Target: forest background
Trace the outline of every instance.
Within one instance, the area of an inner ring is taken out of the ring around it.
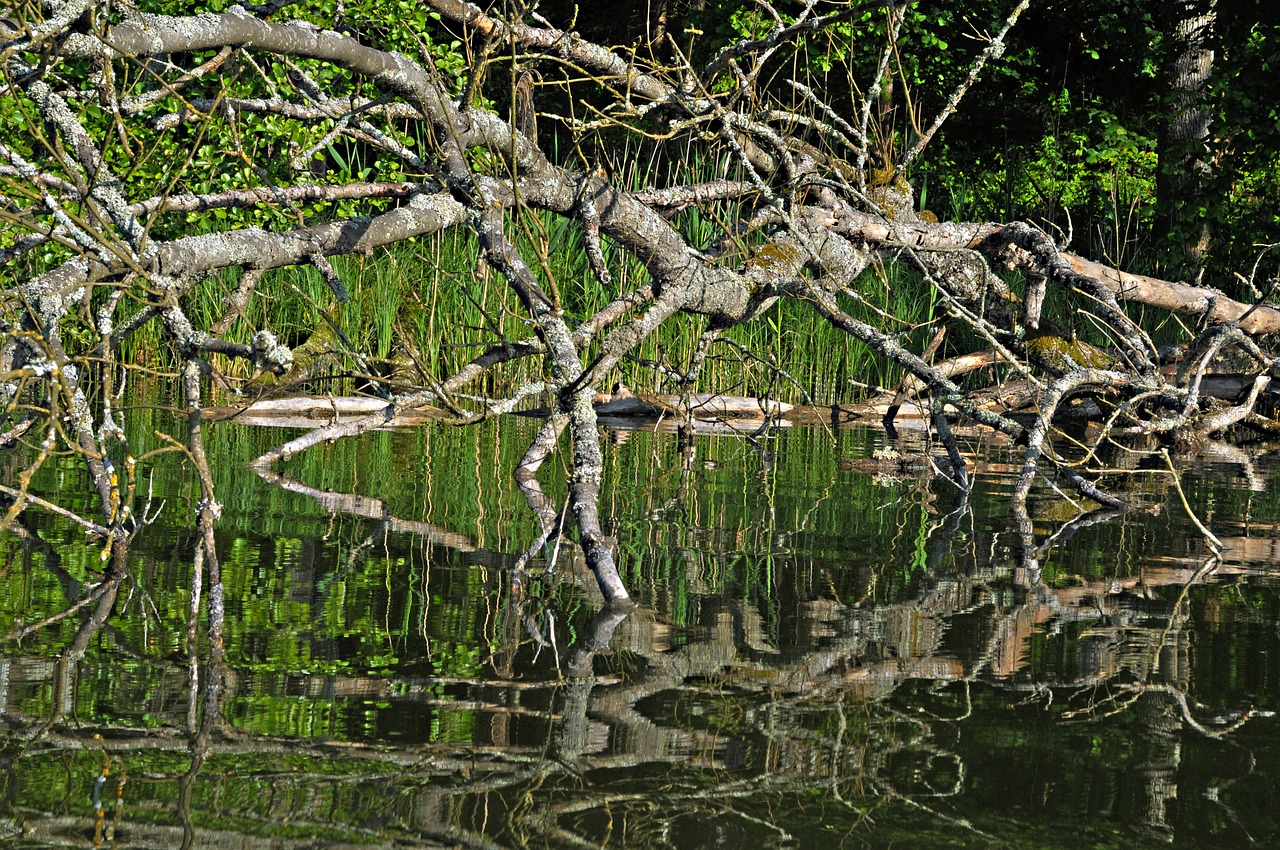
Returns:
[[[1071,248],[1128,270],[1175,277],[1200,270],[1187,267],[1183,247],[1206,223],[1214,236],[1203,262],[1215,282],[1237,296],[1235,272],[1251,267],[1259,246],[1273,242],[1280,219],[1280,107],[1275,99],[1280,70],[1280,10],[1264,0],[1187,0],[1034,2],[1009,34],[1003,58],[989,66],[909,174],[923,208],[934,210],[943,221],[1033,220],[1075,231]],[[908,21],[891,69],[896,81],[883,114],[888,145],[904,146],[920,135],[920,122],[937,111],[969,64],[978,35],[1007,12],[1006,4],[982,0],[902,4]],[[623,14],[600,14],[588,3],[577,9],[583,34],[610,42],[654,32],[657,19],[670,15],[667,27],[693,53],[709,54],[737,38],[760,35],[771,23],[755,2],[631,3]],[[1169,127],[1185,98],[1178,62],[1187,46],[1176,35],[1191,20],[1209,28],[1201,36],[1212,56],[1202,101],[1209,134],[1178,146]],[[852,37],[856,22],[833,29],[821,45],[810,46],[809,74],[837,102],[856,78],[848,71],[871,56],[850,56],[849,49],[876,47]],[[1172,183],[1190,155],[1208,166],[1195,192],[1176,197]],[[564,16],[573,4],[550,3]]]

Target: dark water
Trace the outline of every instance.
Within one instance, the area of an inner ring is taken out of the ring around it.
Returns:
[[[141,473],[155,519],[132,548],[130,576],[107,603],[88,602],[99,579],[100,553],[73,524],[32,510],[0,550],[0,833],[14,846],[175,846],[750,847],[1280,847],[1280,597],[1275,569],[1280,501],[1268,492],[1274,459],[1221,452],[1182,475],[1191,508],[1232,548],[1215,563],[1161,473],[1125,472],[1108,483],[1154,509],[1067,527],[1078,511],[1042,488],[1032,511],[1039,567],[1031,570],[1007,498],[1011,485],[1007,456],[974,443],[978,485],[968,502],[951,485],[854,462],[884,448],[883,433],[794,429],[758,443],[727,435],[700,437],[685,464],[672,434],[618,433],[610,440],[603,510],[639,610],[625,617],[600,614],[598,594],[571,543],[544,546],[521,575],[512,570],[540,527],[511,474],[533,427],[517,420],[468,431],[437,428],[373,435],[294,458],[269,482],[244,464],[286,435],[219,424],[209,438],[225,512],[217,530],[225,606],[225,668],[212,664],[203,613],[193,689],[188,638],[197,483],[178,452],[158,457]],[[48,463],[33,489],[62,497],[88,488],[75,466]],[[139,410],[130,422],[135,449],[155,444],[169,419]],[[562,506],[564,472],[550,461],[541,473],[545,499]]]

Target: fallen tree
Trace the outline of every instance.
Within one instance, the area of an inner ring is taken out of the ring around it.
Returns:
[[[202,474],[196,562],[218,587],[212,528],[220,513],[201,439],[207,397],[235,386],[216,365],[240,359],[281,388],[305,391],[311,378],[273,327],[237,324],[266,270],[313,266],[342,303],[349,289],[331,261],[453,229],[474,233],[478,260],[501,275],[520,323],[460,369],[387,393],[373,412],[320,427],[260,457],[263,468],[324,441],[360,434],[430,404],[460,424],[547,404],[547,417],[516,474],[530,480],[568,432],[572,524],[607,602],[629,605],[597,507],[602,461],[595,402],[643,341],[682,313],[709,318],[692,357],[678,368],[650,363],[680,395],[698,392],[701,363],[727,329],[759,318],[782,299],[799,300],[909,376],[899,392],[917,396],[948,455],[948,474],[965,489],[970,477],[952,431],[960,420],[1002,433],[1024,448],[1015,501],[1019,511],[1040,472],[1059,471],[1082,495],[1116,509],[1126,503],[1091,480],[1089,466],[1104,441],[1128,438],[1199,440],[1241,425],[1276,430],[1259,409],[1276,362],[1260,337],[1280,329],[1280,309],[1235,302],[1215,290],[1130,274],[1073,254],[1033,224],[941,222],[917,209],[909,169],[1002,46],[1029,0],[1013,6],[928,122],[895,146],[875,120],[905,17],[892,3],[852,7],[809,0],[759,38],[728,44],[699,64],[679,50],[595,45],[518,4],[488,11],[458,0],[430,0],[441,29],[415,58],[379,46],[337,18],[316,24],[287,2],[187,16],[101,8],[88,0],[73,0],[9,17],[0,33],[4,119],[15,131],[0,143],[0,272],[6,280],[0,398],[7,419],[3,443],[27,442],[33,459],[9,497],[6,524],[25,508],[53,504],[27,490],[32,472],[55,451],[78,452],[95,482],[101,517],[78,517],[121,570],[129,539],[138,531],[137,463],[120,424],[124,342],[155,323],[177,368],[187,419],[187,450]],[[856,281],[873,264],[886,261],[912,265],[952,326],[977,342],[936,364],[911,346],[892,317],[867,312]],[[664,174],[664,184],[628,188],[590,160],[587,143],[616,144],[628,137],[678,141],[726,164],[720,177]],[[831,103],[801,78],[775,79],[817,34],[851,21],[864,27],[869,63],[848,104]],[[598,282],[613,298],[587,315],[571,315],[528,223],[532,214],[570,222]],[[1055,447],[1053,422],[1073,401],[1088,398],[1098,426],[1070,460]],[[317,177],[312,163],[341,138],[397,179],[374,181],[348,170]],[[240,272],[223,317],[201,324],[188,308],[194,295],[229,268]],[[1174,350],[1157,346],[1131,305],[1188,315],[1195,320]],[[1094,332],[1096,345],[1054,329],[1041,313],[1050,289]],[[980,367],[1024,387],[1017,404],[994,402],[962,373]],[[1225,402],[1207,391],[1213,364],[1234,351],[1246,372]],[[473,389],[513,362],[537,362],[537,377],[493,394]],[[646,276],[628,289],[613,279],[618,253],[642,263]],[[468,47],[465,67],[448,73],[437,49],[442,37]],[[576,154],[560,160],[539,145],[535,117]],[[681,224],[686,209],[703,210],[713,234]],[[529,94],[541,85],[554,106],[539,110]],[[369,352],[345,352],[368,378]],[[553,511],[544,518],[547,534],[564,529]],[[222,147],[222,159],[201,154],[210,138]],[[202,212],[195,235],[183,222]]]

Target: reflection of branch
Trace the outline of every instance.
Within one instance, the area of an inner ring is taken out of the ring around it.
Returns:
[[[25,624],[4,636],[3,640],[8,641],[20,640],[37,631],[49,625],[56,623],[98,600],[106,593],[115,589],[116,581],[104,581],[93,588],[89,595],[75,602],[62,611],[31,624]]]
[[[22,737],[33,740],[44,737],[65,715],[74,705],[74,687],[77,680],[77,669],[89,645],[101,630],[114,607],[121,578],[113,578],[103,582],[102,590],[97,597],[97,606],[81,625],[68,647],[55,662],[54,692],[51,700],[52,710],[49,717],[37,727]]]
[[[1161,449],[1161,454],[1171,474],[1175,489],[1186,514],[1196,528],[1200,531],[1211,551],[1218,555],[1222,554],[1225,548],[1221,541],[1202,523],[1191,507],[1182,488],[1180,477],[1172,462],[1167,449]]]
[[[1046,557],[1053,548],[1060,547],[1082,530],[1104,524],[1129,515],[1129,511],[1113,508],[1103,508],[1081,514],[1066,523],[1036,547],[1036,552],[1039,557]]]
[[[1252,707],[1242,713],[1235,719],[1216,729],[1210,729],[1194,718],[1185,693],[1178,690],[1173,690],[1174,697],[1181,709],[1183,717],[1187,724],[1206,737],[1211,738],[1223,738],[1239,729],[1255,716],[1268,716],[1271,712],[1260,711]]]
[[[191,690],[188,695],[188,713],[191,734],[191,764],[179,782],[178,809],[184,832],[182,848],[194,847],[196,840],[196,831],[192,817],[195,782],[203,767],[209,751],[210,737],[215,725],[221,720],[227,685],[235,681],[226,663],[223,628],[225,617],[222,588],[215,552],[210,551],[208,559],[210,578],[208,629],[209,658],[207,663],[203,694],[196,693],[197,677],[191,676],[189,682]],[[211,518],[200,523],[208,531],[200,546],[207,549],[211,546]],[[203,462],[203,453],[197,430],[194,446]],[[193,724],[198,701],[201,705],[199,726]],[[200,570],[201,559],[197,556],[195,567]]]
[[[571,676],[585,677],[591,675],[591,663],[596,654],[608,649],[616,630],[628,617],[627,612],[604,609],[597,613],[583,634],[572,654],[567,661],[566,666]]]
[[[555,546],[547,559],[547,573],[555,571],[562,540],[562,532],[567,513],[567,503],[563,509],[558,509],[542,489],[540,483],[532,475],[520,474],[526,468],[521,466],[516,478],[517,485],[533,513],[538,517],[542,531],[537,538],[518,558],[516,564],[517,572],[525,569],[530,561],[552,538],[556,540]]]
[[[1242,774],[1226,779],[1221,779],[1215,784],[1206,789],[1204,796],[1223,810],[1232,823],[1245,835],[1250,843],[1254,843],[1254,839],[1232,807],[1223,798],[1223,792],[1241,779],[1253,774],[1256,767],[1256,757],[1251,750],[1241,747],[1245,753],[1247,761],[1247,768]],[[1204,726],[1193,717],[1186,695],[1175,691],[1175,698],[1181,709],[1184,721],[1192,728],[1209,738],[1220,739],[1242,727],[1252,717],[1259,714],[1270,716],[1273,712],[1259,712],[1252,708],[1245,712],[1235,721],[1220,729],[1210,730]]]
[[[945,628],[945,616],[972,609],[984,582],[951,577],[904,604],[860,608],[829,601],[811,606],[808,618],[826,631],[825,646],[799,656],[771,655],[764,660],[744,637],[758,628],[758,611],[745,602],[703,609],[703,620],[679,636],[650,616],[603,610],[579,634],[560,666],[572,679],[450,678],[396,679],[315,675],[289,679],[289,692],[306,699],[384,700],[549,724],[546,742],[522,741],[522,747],[431,745],[408,753],[352,744],[315,744],[265,736],[231,741],[208,735],[208,755],[286,753],[328,764],[336,758],[366,763],[365,769],[333,776],[322,768],[244,780],[270,783],[282,792],[394,779],[414,803],[444,798],[446,817],[410,827],[421,837],[448,835],[466,847],[494,829],[457,814],[488,794],[530,802],[508,807],[508,829],[579,845],[588,835],[577,828],[595,813],[633,811],[639,829],[713,809],[723,815],[751,817],[760,795],[821,792],[854,814],[869,801],[910,807],[948,824],[951,818],[924,798],[949,794],[967,769],[941,733],[967,715],[967,695],[954,691],[955,711],[905,717],[882,697],[913,677],[973,679],[962,660],[944,655],[930,636]],[[1047,593],[991,619],[995,630],[1016,639],[1050,616],[1064,616],[1072,595],[1059,599]],[[168,728],[137,739],[122,729],[101,729],[109,753],[140,749],[191,753],[189,741]],[[654,785],[583,784],[581,776],[641,764]],[[728,712],[705,723],[671,723],[664,707],[673,701],[675,711],[703,705],[723,707]],[[594,658],[612,650],[631,668],[619,679],[592,676]],[[698,769],[736,768],[731,781],[698,780],[696,788],[681,783],[692,759]],[[932,785],[900,773],[904,759],[941,768]],[[768,741],[768,768],[742,767],[740,759],[759,741]],[[1095,616],[1096,598],[1109,593],[1100,586],[1081,588],[1079,617]],[[854,708],[866,716],[837,725],[817,715]],[[49,747],[81,747],[83,741],[61,732],[46,737]],[[1094,685],[1116,683],[1118,671],[1108,669],[1080,680]],[[325,813],[298,811],[296,824],[327,825]],[[1007,669],[992,669],[1001,689],[1018,690]],[[213,841],[226,839],[194,825],[192,835]],[[1163,585],[1174,571],[1155,571],[1147,577]],[[221,777],[193,778],[193,801],[200,781],[226,781]],[[1199,581],[1195,570],[1175,575]]]
[[[312,487],[291,476],[256,466],[253,470],[265,481],[280,488],[312,498],[325,510],[384,522],[390,531],[417,535],[432,543],[457,551],[467,553],[475,552],[479,549],[470,537],[427,522],[402,519],[390,515],[386,503],[382,500],[357,494],[337,493]]]
[[[0,492],[15,499],[18,505],[25,501],[35,505],[78,524],[91,533],[105,537],[110,533],[106,527],[86,519],[73,512],[23,490],[12,488],[0,483]]]
[[[224,848],[229,850],[246,846],[269,846],[278,850],[310,850],[318,846],[316,839],[309,837],[292,837],[277,830],[259,838],[252,832],[227,828],[169,826],[133,821],[127,825],[127,846],[141,850],[172,850],[179,847]],[[39,846],[64,846],[83,843],[83,836],[93,835],[93,818],[57,817],[33,819],[24,823],[24,840]],[[347,823],[338,828],[335,824],[322,822],[318,825],[349,835],[355,833],[368,841],[349,841],[323,840],[322,846],[335,850],[395,850],[406,845],[400,840],[385,840],[373,830],[362,831]],[[423,839],[437,842],[442,846],[458,846],[480,850],[497,850],[502,847],[477,835],[446,827],[418,826]],[[296,825],[304,826],[307,822],[301,821]]]

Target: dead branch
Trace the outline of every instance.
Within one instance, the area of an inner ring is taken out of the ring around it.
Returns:
[[[305,20],[275,21],[265,8],[195,16],[139,14],[77,27],[90,4],[68,3],[48,19],[4,34],[0,49],[11,85],[0,93],[50,129],[0,144],[4,264],[0,405],[8,417],[30,409],[89,470],[103,513],[101,528],[119,558],[133,533],[134,464],[120,424],[114,373],[123,340],[153,324],[181,373],[191,453],[202,481],[195,557],[216,572],[216,497],[200,442],[205,376],[237,357],[286,384],[316,380],[271,326],[243,330],[236,320],[271,302],[269,270],[311,265],[342,303],[355,293],[337,256],[359,255],[457,228],[475,236],[468,264],[498,272],[506,296],[498,316],[486,312],[483,350],[453,374],[414,354],[415,384],[354,419],[336,419],[259,457],[259,469],[327,441],[406,421],[416,407],[438,404],[462,424],[542,405],[550,415],[517,474],[530,479],[568,431],[569,512],[606,601],[628,604],[597,502],[604,460],[594,403],[622,364],[642,368],[679,391],[671,410],[725,407],[716,394],[698,392],[711,346],[730,327],[758,320],[784,299],[802,301],[893,369],[902,392],[915,395],[946,450],[956,483],[968,484],[954,430],[976,425],[1024,447],[1015,508],[1051,469],[1087,497],[1111,506],[1124,502],[1092,482],[1100,441],[1130,434],[1211,434],[1264,423],[1275,361],[1262,336],[1280,329],[1280,309],[1238,303],[1211,289],[1125,273],[1068,252],[1027,223],[932,222],[921,217],[906,170],[962,102],[1027,4],[1014,5],[932,119],[912,116],[915,144],[899,158],[874,124],[908,20],[898,6],[873,1],[824,14],[810,1],[762,35],[697,59],[672,44],[668,63],[595,44],[521,9],[506,17],[460,0],[431,0],[441,18],[485,39],[462,88],[433,65]],[[867,84],[850,111],[796,80],[771,90],[768,70],[821,31],[887,5],[884,19],[867,33]],[[909,320],[870,303],[857,281],[872,266],[896,261],[922,270],[921,295],[937,306],[937,339],[978,338],[981,350],[948,350],[939,365],[913,353]],[[682,167],[628,181],[593,166],[595,133],[606,130],[646,147],[670,141],[719,163],[713,173]],[[160,188],[113,166],[116,147],[170,144],[178,130],[219,139],[236,171],[219,175],[193,156],[175,163]],[[527,244],[552,221],[570,226],[606,306],[577,316],[544,244]],[[1200,320],[1178,374],[1170,377],[1133,304],[1170,310]],[[1055,450],[1054,418],[1085,409],[1104,426],[1079,465],[1067,465]],[[686,364],[639,358],[638,347],[680,316],[702,317]],[[537,111],[542,128],[484,104],[487,65],[508,53],[519,63],[508,79],[524,120]],[[388,176],[374,181],[327,168],[324,153],[337,141],[353,144]],[[203,320],[186,303],[234,267],[242,273],[219,318]],[[1043,310],[1051,286],[1096,335],[1095,343],[1057,332]],[[1233,384],[1212,370],[1235,352],[1251,362],[1225,409],[1212,400],[1213,388]],[[318,304],[310,305],[327,320],[370,386],[390,384]],[[175,215],[228,211],[200,235],[180,235]],[[531,103],[533,80],[574,107],[563,119]],[[264,156],[245,140],[249,123],[265,116],[286,130],[263,142]],[[89,59],[102,75],[30,62],[36,45],[58,59]],[[788,364],[743,348],[743,356],[785,384]],[[82,314],[93,325],[96,348],[67,343]],[[109,121],[76,111],[92,91],[108,104]],[[995,268],[1019,270],[1030,280],[1024,302]],[[489,390],[517,362],[534,375]],[[57,503],[22,486],[18,506]],[[549,140],[566,141],[575,158],[553,159]],[[767,428],[782,407],[771,399],[759,405]],[[122,87],[140,67],[148,71],[141,91]],[[977,387],[979,373],[1018,377]],[[695,209],[706,228],[696,232],[684,220]],[[484,379],[483,395],[458,395]],[[546,535],[563,525],[543,517]]]

